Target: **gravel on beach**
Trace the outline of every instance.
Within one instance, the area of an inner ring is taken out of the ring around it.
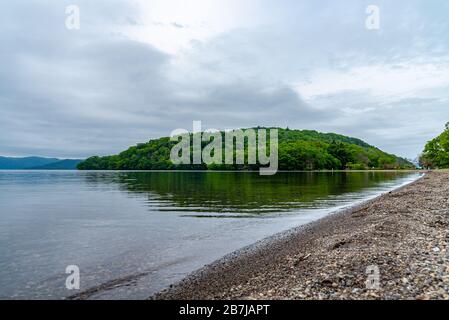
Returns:
[[[195,272],[179,283],[155,295],[150,299],[195,299],[199,300],[218,299],[373,299],[449,299],[449,257],[448,253],[449,233],[449,172],[430,172],[414,183],[358,206],[336,214],[241,250]]]

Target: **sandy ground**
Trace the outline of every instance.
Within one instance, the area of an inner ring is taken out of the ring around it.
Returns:
[[[150,299],[358,299],[449,299],[449,257],[447,251],[449,239],[449,172],[431,172],[416,182],[366,203],[263,241],[255,245],[241,250],[195,272],[179,283],[156,295]]]

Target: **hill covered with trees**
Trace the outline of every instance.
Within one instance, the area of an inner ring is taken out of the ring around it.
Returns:
[[[279,149],[278,147],[279,170],[333,170],[350,169],[354,170],[371,169],[415,169],[414,165],[405,159],[386,153],[375,147],[368,144],[362,140],[333,133],[322,133],[310,130],[293,130],[288,129],[278,129]],[[196,169],[213,170],[256,170],[261,166],[257,164],[248,165],[245,158],[245,164],[240,165],[214,164],[208,165],[204,164],[198,165],[183,164],[175,165],[170,160],[171,148],[177,144],[166,137],[136,145],[117,155],[101,157],[97,156],[89,158],[76,166],[81,170],[192,170]],[[202,147],[206,146],[209,142],[203,142]]]
[[[425,147],[424,151],[420,159],[420,163],[422,167],[429,168],[449,168],[449,123],[447,123],[444,132],[437,137],[427,143]]]

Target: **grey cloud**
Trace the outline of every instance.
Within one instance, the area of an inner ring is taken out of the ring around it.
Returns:
[[[320,100],[313,102],[325,108],[332,108],[332,104],[347,106],[347,112],[341,112],[331,121],[322,125],[322,129],[326,131],[339,132],[358,137],[386,151],[411,158],[415,158],[423,149],[424,144],[442,131],[446,122],[448,121],[447,114],[449,107],[449,101],[438,98],[407,98],[399,99],[393,102],[380,104],[378,98],[373,97],[366,93],[347,92],[324,97]],[[356,112],[362,108],[367,111],[361,112]]]
[[[243,79],[234,83],[233,77],[227,77],[225,83],[211,85],[206,82],[181,83],[175,82],[165,76],[171,57],[150,46],[114,35],[99,35],[84,25],[80,32],[69,32],[51,18],[61,20],[61,16],[49,14],[44,25],[30,33],[23,32],[19,43],[2,36],[11,50],[4,54],[2,62],[5,66],[1,74],[2,92],[0,116],[1,130],[6,133],[0,139],[0,146],[3,153],[49,155],[78,157],[116,152],[130,145],[150,138],[168,134],[177,127],[190,128],[193,120],[202,120],[205,124],[219,129],[261,125],[288,125],[288,119],[319,118],[312,109],[303,102],[293,90],[281,83],[258,83],[252,79]],[[191,98],[187,98],[180,93],[189,91]]]
[[[181,29],[186,28],[186,26],[182,24],[174,22],[171,24],[171,25],[176,28]]]
[[[360,65],[395,63],[418,58],[445,60],[449,44],[448,3],[434,0],[433,10],[426,6],[427,1],[411,1],[401,5],[381,0],[382,30],[370,33],[364,28],[365,8],[369,1],[350,1],[344,6],[329,1],[318,5],[312,1],[291,1],[283,11],[269,9],[275,4],[267,2],[268,23],[257,28],[233,30],[204,42],[192,42],[192,47],[176,58],[149,45],[133,41],[112,31],[115,25],[141,25],[137,8],[125,1],[112,1],[78,1],[83,16],[81,31],[73,32],[64,29],[64,8],[70,1],[20,1],[0,4],[0,42],[0,154],[78,157],[119,152],[130,145],[160,136],[166,136],[175,128],[190,128],[193,120],[202,120],[204,127],[222,129],[262,125],[314,129],[337,132],[362,138],[389,151],[409,156],[417,153],[426,140],[441,130],[448,102],[441,99],[441,92],[426,99],[404,99],[387,104],[366,92],[349,91],[321,97],[311,102],[305,102],[291,86],[291,81],[304,80],[317,68],[345,71]],[[182,65],[172,64],[175,58],[180,60]],[[367,110],[361,113],[349,112],[352,110]]]
[[[165,95],[161,67],[169,60],[167,55],[149,46],[114,35],[102,35],[93,31],[92,25],[82,25],[80,32],[70,32],[64,28],[64,5],[39,5],[21,2],[7,7],[6,12],[17,15],[11,17],[8,26],[19,29],[15,32],[16,38],[9,36],[8,29],[0,31],[3,44],[7,50],[2,52],[1,60],[0,83],[1,98],[0,119],[1,126],[0,147],[1,152],[7,154],[29,154],[79,157],[98,152],[105,153],[129,145],[131,140],[143,137],[144,127],[148,128],[158,120],[149,118],[145,122],[141,113],[147,108],[148,96],[157,103],[160,96]],[[96,9],[86,3],[86,7],[80,4],[81,10],[89,12],[88,8]],[[31,7],[35,10],[29,18],[26,9]],[[103,13],[100,2],[96,12]]]

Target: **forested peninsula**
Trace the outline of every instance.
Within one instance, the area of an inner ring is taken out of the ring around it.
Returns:
[[[400,169],[415,169],[414,165],[407,160],[385,152],[359,139],[333,133],[323,133],[311,130],[294,130],[288,129],[278,129],[278,144],[279,170],[350,170],[383,169],[389,170]],[[117,155],[90,157],[76,166],[80,170],[256,170],[260,168],[259,164],[218,164],[202,164],[198,165],[190,164],[174,164],[170,159],[171,149],[178,143],[167,136],[131,147]],[[203,142],[202,147],[206,146],[209,142]],[[245,154],[247,151],[247,146],[245,146]]]

